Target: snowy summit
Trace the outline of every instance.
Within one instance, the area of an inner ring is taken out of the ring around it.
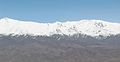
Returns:
[[[88,20],[72,21],[63,22],[47,23],[39,23],[35,22],[21,21],[8,18],[3,18],[1,19],[0,20],[0,34],[9,35],[9,34],[18,35],[32,35],[36,36],[34,35],[48,36],[56,34],[65,35],[71,35],[69,36],[76,34],[82,34],[91,36],[95,37],[94,36],[104,35],[102,36],[107,36],[120,34],[120,23],[115,23],[107,22],[100,20]]]

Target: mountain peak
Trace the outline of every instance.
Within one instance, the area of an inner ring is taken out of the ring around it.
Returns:
[[[14,20],[8,17],[5,17],[0,20],[6,20],[4,21],[9,20]]]
[[[0,18],[0,22],[5,23],[9,23],[13,22],[13,23],[18,21],[19,20],[15,20],[11,18],[5,17],[1,19]]]

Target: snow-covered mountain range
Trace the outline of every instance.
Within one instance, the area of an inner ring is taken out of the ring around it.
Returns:
[[[120,62],[120,23],[116,23],[108,22],[100,20],[89,20],[71,21],[62,22],[46,23],[42,23],[26,21],[21,21],[8,18],[4,18],[0,19],[0,62]]]
[[[47,23],[39,23],[35,22],[21,21],[8,18],[3,18],[1,19],[0,20],[0,34],[9,35],[9,34],[18,35],[29,35],[38,36],[36,35],[45,36],[50,36],[56,34],[65,35],[72,36],[70,35],[80,34],[92,36],[92,37],[101,35],[106,36],[115,35],[120,34],[120,23],[113,23],[100,20],[88,20],[72,21],[63,22]]]

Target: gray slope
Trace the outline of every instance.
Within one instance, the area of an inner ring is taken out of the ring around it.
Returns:
[[[11,36],[1,36],[0,39],[0,62],[120,62],[120,35],[112,36],[105,38],[98,39],[88,36],[84,37],[80,36],[78,37],[74,36],[72,37],[64,36],[54,35],[50,37],[46,37],[38,36],[36,37],[27,35],[27,36],[22,35],[20,36],[13,36],[9,35]]]

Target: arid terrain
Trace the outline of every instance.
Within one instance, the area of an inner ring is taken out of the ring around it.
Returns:
[[[3,34],[0,38],[0,62],[120,62],[120,35],[112,36],[105,38],[102,37],[98,39],[92,37],[86,36],[84,37],[80,36],[78,37],[74,36],[70,37],[64,36],[54,35],[50,37],[40,36],[28,36],[30,35],[24,36],[25,35],[18,36],[14,36],[8,35],[10,36],[3,36]]]

